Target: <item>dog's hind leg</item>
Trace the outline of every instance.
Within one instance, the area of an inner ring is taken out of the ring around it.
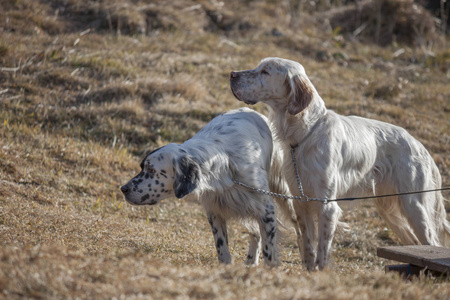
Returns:
[[[442,246],[437,233],[435,225],[433,221],[433,211],[427,207],[430,204],[426,202],[431,200],[427,198],[431,195],[419,194],[415,195],[404,195],[400,196],[400,201],[402,208],[403,213],[408,220],[409,224],[413,229],[415,234],[419,240],[421,244],[428,245],[438,246]]]
[[[263,248],[262,250],[265,263],[270,266],[278,266],[278,257],[276,241],[277,231],[277,221],[275,213],[275,208],[270,198],[270,201],[267,201],[265,207],[264,211],[260,217],[260,227],[262,239]]]
[[[414,232],[420,243],[425,245],[442,246],[439,236],[438,229],[438,224],[436,224],[436,204],[439,203],[435,193],[430,193],[408,194],[399,196],[399,202],[400,210]],[[405,192],[418,191],[438,188],[440,185],[440,177],[432,159],[425,149],[415,149],[416,154],[412,157],[407,156],[399,162],[398,166],[394,171],[395,184],[397,192]]]
[[[211,212],[207,213],[209,223],[213,234],[219,262],[221,263],[230,264],[231,262],[231,256],[229,251],[228,242],[227,230],[226,221],[218,215]]]
[[[416,245],[420,244],[420,243],[409,224],[409,223],[401,212],[398,199],[390,198],[380,198],[375,200],[376,207],[379,214],[383,219],[391,230],[400,238],[402,244],[407,245]]]

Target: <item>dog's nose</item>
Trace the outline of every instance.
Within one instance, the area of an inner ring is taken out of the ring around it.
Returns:
[[[239,73],[237,72],[232,71],[230,74],[230,79],[233,79],[238,77],[239,75]]]
[[[121,190],[123,194],[127,194],[129,191],[129,190],[128,186],[124,185],[125,186],[121,186],[120,189]]]

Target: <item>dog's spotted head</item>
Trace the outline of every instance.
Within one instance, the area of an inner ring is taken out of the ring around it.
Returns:
[[[137,205],[154,205],[164,199],[174,196],[181,198],[192,192],[198,186],[200,168],[194,159],[186,153],[180,145],[174,144],[170,144],[148,154],[141,163],[141,172],[120,188],[129,203]]]
[[[290,60],[279,58],[267,58],[262,60],[258,67],[252,70],[233,72],[230,73],[230,86],[234,96],[239,100],[251,105],[260,102],[266,103],[275,110],[283,109],[288,111],[289,114],[294,115],[298,114],[306,108],[312,100],[314,95],[314,88],[308,78],[302,65],[296,62]]]

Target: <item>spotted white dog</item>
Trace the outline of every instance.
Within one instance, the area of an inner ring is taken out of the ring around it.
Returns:
[[[219,262],[224,263],[232,263],[228,247],[227,221],[234,218],[242,220],[251,233],[249,250],[246,264],[253,265],[258,264],[262,237],[262,252],[266,264],[275,267],[278,263],[276,242],[277,232],[277,221],[274,202],[272,197],[249,190],[234,183],[235,179],[256,187],[281,193],[286,193],[288,188],[280,174],[282,159],[279,145],[273,140],[267,118],[249,108],[241,108],[216,117],[191,139],[181,144],[171,143],[150,153],[141,163],[141,172],[121,188],[126,200],[135,205],[154,205],[166,198],[174,196],[181,198],[191,193],[197,194],[206,212],[214,236]],[[290,200],[278,200],[279,208],[290,217],[292,212]]]

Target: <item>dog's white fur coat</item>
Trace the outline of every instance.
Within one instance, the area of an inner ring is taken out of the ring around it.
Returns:
[[[150,153],[141,163],[141,172],[121,188],[128,202],[138,205],[153,205],[166,198],[173,196],[181,198],[191,193],[197,194],[206,212],[214,237],[219,261],[223,263],[231,263],[231,257],[229,252],[226,222],[231,219],[240,219],[251,232],[249,249],[246,263],[252,265],[258,264],[262,241],[262,254],[267,265],[274,266],[278,264],[276,240],[277,234],[277,221],[274,202],[270,196],[258,193],[235,184],[233,178],[253,186],[281,193],[288,193],[288,186],[280,174],[283,159],[280,145],[273,141],[269,123],[266,117],[248,108],[241,108],[216,117],[192,138],[182,144],[169,144]],[[279,208],[290,219],[294,213],[291,200],[277,199]]]
[[[269,118],[274,125],[277,136],[283,144],[285,158],[284,171],[292,194],[299,195],[295,173],[289,154],[291,147],[295,146],[295,153],[305,193],[308,197],[333,199],[343,197],[386,194],[436,189],[441,187],[441,178],[438,168],[430,155],[423,145],[402,128],[384,122],[353,116],[343,116],[326,109],[324,102],[307,76],[302,65],[296,62],[279,58],[265,58],[256,69],[231,73],[230,83],[234,96],[248,104],[263,102],[269,106]],[[441,191],[377,199],[375,203],[379,213],[404,244],[426,244],[442,246],[449,242],[450,225],[447,220]],[[297,201],[294,205],[303,238],[302,251],[304,263],[309,271],[317,267],[321,269],[328,264],[333,236],[341,210],[336,203],[322,204],[318,202],[301,203]]]

